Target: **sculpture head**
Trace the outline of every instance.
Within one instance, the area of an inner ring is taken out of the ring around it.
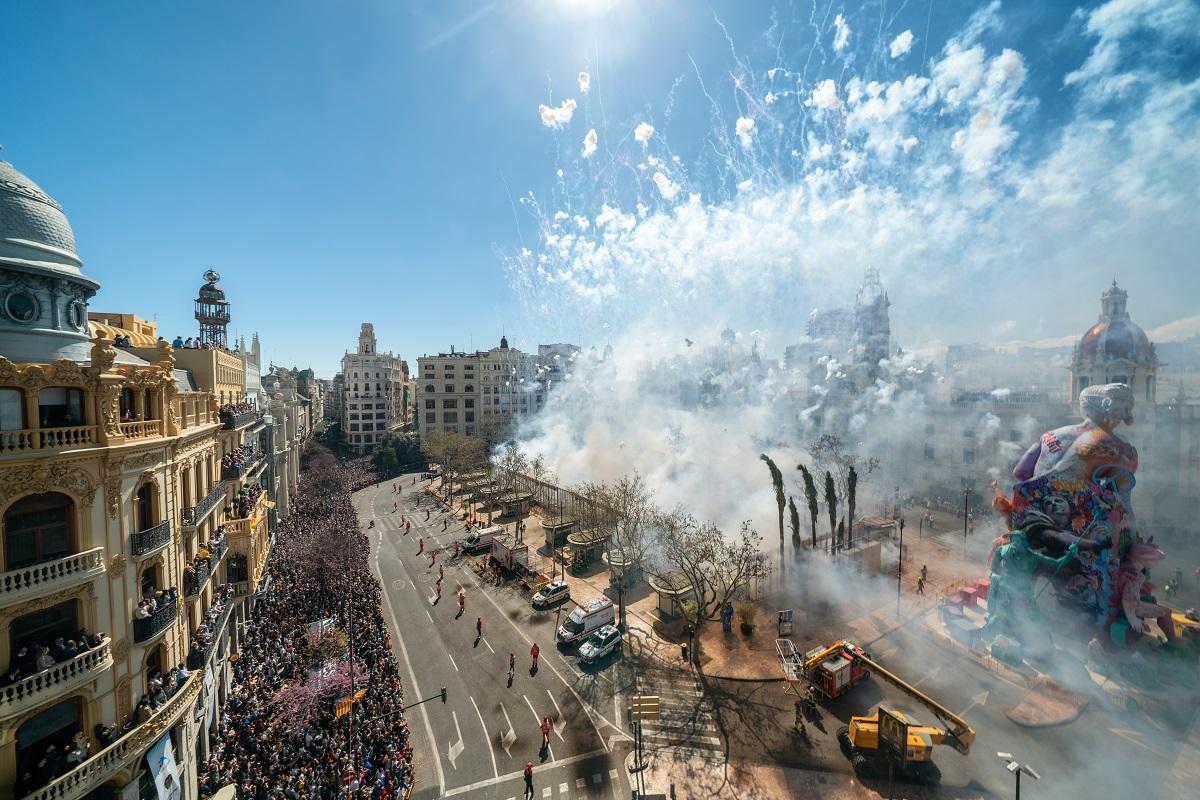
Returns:
[[[1133,424],[1134,393],[1127,384],[1119,383],[1090,385],[1081,391],[1079,397],[1081,415],[1110,433],[1121,423]]]

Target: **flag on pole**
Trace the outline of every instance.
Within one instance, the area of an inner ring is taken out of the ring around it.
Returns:
[[[365,693],[365,689],[359,689],[351,695],[337,700],[335,704],[335,717],[339,718],[348,714],[354,702],[361,700]]]

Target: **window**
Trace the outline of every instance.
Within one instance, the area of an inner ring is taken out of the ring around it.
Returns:
[[[431,384],[424,387],[424,391],[428,393],[435,393],[436,391],[435,387]]]
[[[359,418],[359,414],[355,413],[350,413],[348,416],[350,420],[358,420]]]
[[[470,436],[474,435],[474,426],[468,425],[465,428],[465,435]]]
[[[1113,376],[1110,382],[1115,383],[1121,383],[1128,384],[1129,382],[1128,376],[1124,375],[1117,375]]]
[[[457,409],[457,399],[443,399],[442,404],[443,409]]]
[[[25,428],[24,419],[24,403],[22,391],[18,389],[2,388],[0,392],[0,430],[19,430]]]
[[[4,515],[5,572],[65,557],[72,552],[71,518],[74,504],[68,496],[58,493],[44,493],[23,498],[8,508]]]
[[[448,423],[458,423],[457,412],[443,412],[443,422]]]
[[[963,438],[975,438],[975,431],[972,427],[968,427],[963,429]]]
[[[351,423],[349,427],[350,431],[355,432],[355,431],[359,431],[359,424],[357,423]]]
[[[444,387],[444,393],[455,393],[455,388],[453,384],[446,384]]]
[[[1153,376],[1147,375],[1145,381],[1145,401],[1152,401],[1153,380]]]
[[[933,460],[935,457],[935,450],[933,445],[927,443],[924,447],[924,456],[926,460]]]
[[[374,417],[378,420],[382,420],[386,419],[386,413],[382,412],[377,412]]]
[[[144,531],[154,526],[156,517],[154,510],[153,485],[147,481],[137,491],[134,498],[134,530],[139,531]]]
[[[425,409],[432,410],[436,408],[436,400],[432,399],[425,399]]]
[[[925,435],[933,435],[935,432],[935,426],[932,424],[925,424]]]
[[[374,426],[372,422],[364,422],[362,425],[362,431],[370,431],[374,430]]]
[[[1011,429],[1009,433],[1011,442],[1017,443],[1022,442],[1023,438],[1021,431],[1015,429]]]
[[[376,403],[375,405],[375,409],[380,410],[386,409],[386,404],[382,403]]]
[[[473,385],[469,384],[468,383],[465,387],[464,391],[468,393],[473,393],[474,391]]]
[[[69,600],[49,608],[20,616],[13,620],[10,630],[10,641],[13,652],[23,645],[34,645],[47,646],[60,636],[66,639],[75,638],[80,630],[77,622],[76,601]]]
[[[975,460],[975,453],[974,449],[963,449],[963,465],[973,465]]]
[[[76,388],[56,387],[41,389],[39,396],[39,416],[41,420],[41,426],[45,428],[68,427],[83,425],[82,406],[82,391]]]
[[[436,413],[427,413],[425,416],[426,423],[431,424],[436,422]]]
[[[474,412],[468,411],[464,413],[464,422],[474,422],[475,417]]]
[[[475,402],[473,398],[468,398],[464,400],[464,407],[468,409],[474,408],[474,402]]]

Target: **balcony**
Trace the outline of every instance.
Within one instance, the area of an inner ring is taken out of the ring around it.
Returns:
[[[118,772],[138,759],[148,747],[179,721],[195,705],[203,680],[202,674],[196,673],[191,675],[168,701],[143,724],[137,726],[110,746],[32,794],[26,796],[23,800],[77,800],[101,786]]]
[[[127,439],[136,439],[160,437],[163,429],[161,420],[144,420],[142,421],[120,422],[119,426],[122,433]]]
[[[94,446],[97,438],[97,426],[78,426],[72,427],[10,430],[0,431],[0,454],[25,454],[40,453],[45,451]]]
[[[181,513],[181,521],[183,525],[194,526],[201,524],[208,515],[225,497],[225,489],[223,484],[217,484],[201,502],[194,507],[185,507]]]
[[[232,481],[237,480],[249,472],[255,469],[261,462],[263,458],[263,454],[260,449],[249,459],[238,465],[227,467],[222,467],[221,478],[226,481]]]
[[[174,601],[159,609],[146,619],[133,619],[134,639],[135,643],[142,643],[162,633],[174,623],[178,614],[178,603]]]
[[[220,415],[225,430],[234,430],[239,429],[256,421],[259,418],[257,412],[251,411],[236,413],[228,413]]]
[[[0,605],[6,606],[16,602],[68,588],[91,580],[105,572],[104,547],[98,547],[84,552],[10,571],[0,574]]]
[[[207,583],[211,573],[211,569],[210,562],[206,563],[201,563],[198,567],[194,567],[194,577],[188,578],[185,573],[184,588],[184,597],[193,597],[197,596]]]
[[[227,536],[244,535],[248,534],[265,519],[265,511],[268,500],[265,490],[260,496],[255,505],[246,516],[227,520],[224,524]]]
[[[52,699],[66,694],[92,681],[110,669],[113,663],[111,655],[110,640],[106,638],[101,645],[35,674],[7,687],[0,688],[0,719],[16,717]]]
[[[131,551],[134,558],[146,556],[170,543],[172,534],[170,521],[166,520],[160,524],[139,532],[132,534]]]
[[[194,670],[201,670],[211,661],[212,657],[219,649],[225,630],[234,607],[234,595],[225,599],[225,607],[211,629],[211,644],[205,647],[199,648],[195,658],[189,654],[187,668]]]

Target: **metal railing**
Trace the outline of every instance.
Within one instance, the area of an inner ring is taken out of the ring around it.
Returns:
[[[112,666],[110,640],[107,636],[101,644],[76,656],[0,689],[0,718],[20,714],[40,704],[54,696],[66,693],[91,680]]]
[[[0,575],[0,604],[7,605],[22,598],[65,588],[103,573],[105,567],[102,546],[87,551],[9,571]]]
[[[6,430],[0,432],[0,454],[27,453],[49,450],[91,446],[96,443],[97,426],[75,426],[72,427]]]
[[[184,597],[193,597],[199,594],[202,588],[206,585],[211,573],[211,555],[210,561],[201,563],[198,567],[194,567],[193,576],[189,579],[185,574],[184,589]]]
[[[73,800],[84,796],[108,780],[121,769],[138,757],[189,710],[194,706],[202,684],[203,673],[191,674],[183,685],[145,722],[135,727],[123,737],[73,769],[26,797],[22,800]]]
[[[171,525],[170,520],[166,520],[161,523],[145,530],[132,534],[131,549],[134,557],[139,557],[150,553],[167,544],[171,541]]]
[[[195,506],[184,508],[181,513],[181,524],[194,526],[200,524],[225,496],[225,489],[223,484],[218,484]]]
[[[145,619],[133,619],[134,641],[138,643],[144,642],[166,630],[176,619],[178,612],[178,601],[173,601],[157,610],[150,616]]]
[[[252,411],[220,414],[225,429],[232,430],[238,429],[247,425],[257,420],[258,416],[257,412]]]

